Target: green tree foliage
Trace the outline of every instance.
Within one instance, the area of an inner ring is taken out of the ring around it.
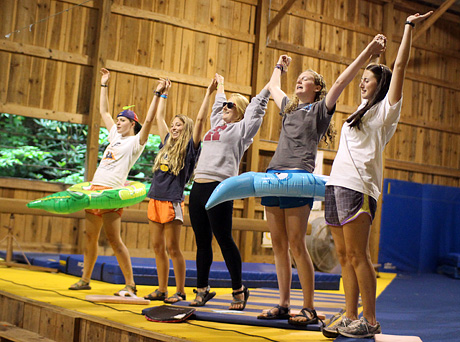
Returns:
[[[0,113],[0,176],[34,179],[71,184],[79,183],[84,181],[86,143],[88,128],[84,125],[41,119],[36,119],[3,113]],[[150,182],[152,174],[151,170],[160,142],[160,137],[150,135],[145,150],[130,172],[129,179],[135,179],[144,182]],[[108,132],[106,128],[101,128],[99,138],[99,159],[108,144],[107,138]]]

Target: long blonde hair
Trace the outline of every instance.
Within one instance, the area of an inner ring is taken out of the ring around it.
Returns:
[[[231,96],[232,99],[233,97],[233,101],[235,104],[237,109],[238,115],[238,117],[237,122],[242,120],[244,116],[245,111],[249,103],[248,99],[242,95],[238,93],[233,93]]]
[[[159,169],[161,165],[163,160],[167,160],[168,164],[169,172],[176,176],[177,176],[184,167],[185,158],[188,144],[192,136],[193,132],[193,120],[185,115],[179,114],[172,119],[171,124],[176,117],[184,123],[184,127],[180,135],[177,139],[168,138],[165,144],[161,149],[157,155],[153,166],[152,171],[154,172]]]
[[[321,86],[320,91],[316,92],[314,102],[320,101],[326,97],[327,93],[327,87],[324,79],[322,75],[311,69],[308,69],[303,72],[309,72],[314,76],[314,80],[315,84]],[[284,108],[283,115],[285,115],[297,109],[300,101],[297,95],[293,95],[288,102]],[[331,121],[325,134],[321,139],[329,146],[328,140],[332,143],[336,134],[334,127],[333,122]]]

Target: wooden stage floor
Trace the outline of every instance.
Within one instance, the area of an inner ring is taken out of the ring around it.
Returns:
[[[152,302],[148,305],[93,303],[85,300],[86,295],[106,294],[111,295],[124,286],[95,281],[91,281],[92,291],[72,291],[67,289],[69,285],[77,281],[77,277],[59,273],[50,273],[0,266],[0,293],[1,317],[0,335],[9,329],[14,331],[15,335],[33,333],[37,338],[44,337],[52,341],[79,341],[116,342],[140,341],[144,342],[157,341],[214,341],[218,342],[229,341],[330,341],[317,331],[294,330],[236,324],[219,323],[199,320],[189,320],[183,323],[158,323],[147,321],[141,313],[143,308],[165,304],[161,302]],[[382,273],[378,281],[378,295],[390,283],[395,275]],[[149,286],[138,286],[138,296],[144,296],[155,289]],[[331,294],[344,295],[341,291],[314,291],[318,298]],[[230,289],[214,288],[217,293],[216,298],[231,293]],[[254,315],[259,311],[255,300],[253,304],[249,298],[248,308],[256,309]],[[188,300],[194,298],[193,289],[188,287],[186,291]],[[170,293],[174,293],[175,288],[169,288]],[[14,326],[7,327],[7,323]]]

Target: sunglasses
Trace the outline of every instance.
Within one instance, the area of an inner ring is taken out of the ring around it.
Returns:
[[[235,105],[235,103],[231,102],[223,102],[223,107],[227,106],[228,109],[232,109]]]

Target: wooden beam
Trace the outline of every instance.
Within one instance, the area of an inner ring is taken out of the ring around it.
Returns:
[[[359,33],[366,34],[370,36],[374,36],[380,32],[373,28],[367,27],[352,23],[352,22],[331,17],[327,17],[320,13],[311,12],[298,8],[289,15],[291,15],[300,18],[332,26],[341,28],[347,30],[353,31]],[[282,6],[275,3],[272,6],[272,10],[279,11],[281,10]]]
[[[456,1],[457,0],[446,0],[432,15],[425,20],[415,32],[413,36],[413,41],[415,41],[432,26]]]
[[[336,54],[317,50],[317,49],[310,48],[300,45],[293,44],[275,40],[271,40],[268,45],[268,47],[279,50],[316,58],[326,61],[347,65],[347,66],[352,63],[354,59],[349,57],[340,56]]]
[[[457,168],[453,168],[433,165],[416,163],[414,162],[406,161],[391,159],[386,159],[386,168],[391,169],[401,170],[410,172],[427,174],[447,177],[460,178],[460,170]]]
[[[417,28],[413,34],[412,39],[412,43],[416,41],[418,39],[443,15],[455,1],[456,0],[446,0],[438,9],[434,11],[434,13],[423,22],[420,27]],[[388,61],[392,61],[390,62],[392,63],[387,65],[394,65],[397,54],[397,50],[394,53]]]
[[[41,119],[46,119],[65,122],[81,124],[87,124],[88,115],[71,113],[39,108],[7,103],[6,104],[0,103],[0,112],[23,116],[36,118]]]
[[[194,22],[183,18],[179,18],[163,14],[126,6],[116,4],[112,4],[112,13],[143,19],[150,20],[191,30],[205,33],[216,36],[249,43],[254,43],[255,39],[255,35],[248,33],[244,33],[234,30],[220,28],[211,24],[212,23],[206,25]]]
[[[57,214],[41,210],[28,208],[26,204],[31,201],[25,199],[5,198],[0,198],[0,213],[15,214],[27,215],[44,216],[65,218],[84,219],[86,214],[83,210],[69,214]],[[265,220],[233,217],[233,230],[246,231],[268,232],[267,222]],[[124,209],[122,219],[124,223],[128,222],[133,223],[148,224],[147,214],[146,210],[133,209],[128,207]],[[189,215],[184,215],[184,226],[191,226]]]
[[[63,51],[22,43],[15,42],[4,39],[0,39],[0,51],[4,51],[9,52],[16,54],[20,54],[37,57],[45,58],[50,60],[54,60],[82,65],[90,65],[90,57],[86,55],[82,55],[78,53],[65,52]]]
[[[275,17],[269,22],[267,29],[267,35],[269,35],[274,28],[281,20],[289,10],[292,6],[296,0],[287,0],[287,1],[279,11]]]
[[[169,71],[142,66],[139,66],[127,63],[111,60],[106,60],[106,66],[110,71],[115,71],[148,77],[158,78],[163,77],[163,78],[168,77],[172,82],[179,83],[198,86],[206,88],[208,87],[210,80],[209,78],[190,75]],[[228,91],[240,93],[246,95],[252,94],[252,87],[226,82],[225,85],[225,90]]]
[[[106,65],[107,49],[110,37],[109,30],[109,24],[112,0],[100,0],[99,2],[97,28],[96,47],[92,62],[93,66],[92,79],[92,86],[88,124],[88,129],[87,146],[85,162],[85,180],[90,180],[92,179],[97,167],[99,143],[100,118],[99,107],[100,83],[100,69]]]

